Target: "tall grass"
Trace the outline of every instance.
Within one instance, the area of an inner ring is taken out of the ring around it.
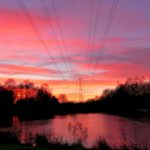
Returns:
[[[145,141],[145,143],[140,142],[137,133],[137,129],[135,128],[134,140],[135,141],[128,144],[120,145],[122,146],[113,146],[109,144],[106,140],[102,138],[98,138],[98,139],[94,147],[90,149],[86,148],[82,146],[82,142],[85,141],[88,137],[88,128],[85,126],[83,126],[82,122],[77,121],[73,123],[68,123],[68,124],[67,128],[71,138],[72,138],[72,144],[70,144],[61,136],[57,136],[52,132],[44,134],[39,134],[33,135],[32,133],[28,133],[27,138],[27,140],[25,144],[26,145],[33,147],[47,148],[51,150],[80,150],[78,149],[83,150],[148,150],[148,145]],[[14,130],[10,132],[0,132],[0,145],[3,144],[21,144],[19,140],[18,136],[20,133],[20,131],[16,130]],[[122,129],[122,136],[125,142],[126,143],[127,138],[126,135]]]
[[[35,141],[36,143],[36,147],[45,148],[47,148],[51,150],[148,150],[148,147],[146,146],[142,148],[137,146],[136,144],[132,144],[127,146],[128,145],[123,145],[119,147],[114,147],[110,145],[103,139],[99,139],[96,146],[90,149],[86,148],[84,148],[81,144],[77,143],[72,144],[70,145],[67,143],[53,142],[48,140],[48,138],[44,135],[36,135]],[[17,136],[15,134],[11,133],[0,132],[0,145],[5,144],[12,146],[16,144],[20,144],[21,145],[17,138]],[[32,142],[30,146],[31,148],[32,146]],[[29,143],[28,144],[29,146]]]
[[[10,132],[0,132],[0,144],[15,144],[19,143],[19,141],[16,135]]]

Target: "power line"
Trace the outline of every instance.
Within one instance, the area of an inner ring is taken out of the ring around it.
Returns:
[[[52,9],[54,13],[58,27],[59,32],[61,40],[62,40],[63,45],[64,49],[68,51],[69,53],[69,50],[66,44],[66,42],[64,38],[65,37],[63,32],[59,17],[57,11],[57,9],[56,9],[54,0],[49,0],[51,1],[47,1],[50,3],[52,7]],[[71,71],[72,76],[76,77],[75,76],[72,68],[71,61],[68,56],[67,54],[66,58]]]
[[[87,60],[87,63],[91,64],[89,63],[91,63],[91,59],[90,59],[92,51],[93,50],[96,36],[96,34],[98,23],[99,14],[100,10],[99,5],[100,7],[101,0],[97,0],[95,1],[90,5],[92,5],[90,17],[91,18],[90,21],[90,27],[89,31],[88,44]]]
[[[51,4],[54,14],[56,18],[57,23],[60,35],[60,37],[62,40],[63,46],[65,50],[66,48],[67,52],[69,50],[67,46],[66,47],[66,43],[64,39],[64,35],[62,30],[60,20],[58,16],[57,10],[56,9],[54,0],[51,0],[47,2],[52,2],[49,4]],[[67,59],[68,62],[70,62],[69,65],[70,63],[71,71],[72,73],[75,78],[76,81],[75,82],[76,85],[78,81],[77,82],[78,78],[78,74],[73,72],[72,68],[70,59]],[[75,13],[75,17],[76,19],[76,15]],[[77,81],[76,79],[77,77]]]
[[[76,39],[78,37],[76,37],[78,33],[77,26],[78,28],[77,23],[77,15],[78,17],[77,12],[78,8],[77,1],[72,0],[72,14],[75,14],[73,15],[74,19],[73,18],[74,22],[73,29],[74,31]],[[75,76],[76,76],[75,83],[76,95],[79,95],[79,82],[78,81],[79,77],[79,73],[78,72],[74,72]],[[76,48],[77,47],[74,47],[74,51]]]
[[[114,0],[113,3],[113,4],[110,10],[107,23],[106,22],[106,26],[102,40],[102,44],[103,43],[99,50],[98,51],[97,57],[96,60],[94,67],[95,67],[99,60],[98,60],[100,57],[105,46],[106,42],[107,41],[110,30],[111,24],[112,24],[112,20],[113,20],[116,9],[117,8],[118,0]],[[93,69],[92,75],[94,75],[94,71]],[[96,72],[97,68],[96,70],[95,68],[95,74]]]
[[[90,1],[92,2],[91,5],[91,9],[89,17],[90,19],[89,20],[90,28],[89,26],[88,37],[88,49],[87,47],[88,52],[87,53],[88,59],[90,59],[90,49],[91,45],[89,44],[91,44],[91,40],[93,29],[93,20],[94,12],[95,4],[95,0],[94,1]]]
[[[93,18],[93,28],[91,38],[91,45],[89,49],[89,64],[91,61],[90,57],[92,52],[92,51],[94,48],[95,41],[97,28],[98,24],[98,20],[100,12],[101,9],[99,9],[100,3],[101,5],[101,0],[97,0],[96,6],[95,10],[96,8],[95,13],[95,18]]]
[[[62,33],[61,24],[60,24],[59,17],[58,17],[57,10],[56,10],[55,3],[54,3],[54,0],[50,0],[58,24],[58,27],[59,27],[59,32],[60,32],[60,35],[62,39],[62,42],[63,42],[64,48],[68,50],[66,46],[65,41],[64,41],[64,35],[63,35],[63,32]],[[76,84],[78,81],[77,82],[78,78],[79,78],[80,81],[80,79],[77,73],[74,74],[77,77]],[[80,83],[79,83],[79,86],[80,86]],[[81,99],[83,99],[83,97]],[[76,14],[75,15],[76,15]],[[76,17],[76,16],[75,16]]]
[[[57,64],[55,61],[54,57],[52,56],[50,52],[48,47],[47,46],[47,45],[43,39],[42,36],[39,31],[37,27],[32,18],[30,13],[24,4],[25,3],[21,0],[17,0],[18,3],[22,9],[26,17],[28,18],[29,22],[36,34],[39,39],[39,40],[43,46],[44,49],[47,53],[52,61],[55,63],[56,67],[60,74],[63,74],[62,73]],[[64,78],[63,75],[61,75],[62,77],[63,78]]]
[[[57,41],[57,36],[53,26],[51,22],[51,20],[52,20],[48,9],[46,4],[45,0],[41,0],[42,6],[44,11],[46,15],[46,19],[47,18],[50,29],[52,29],[52,33],[55,38],[56,44],[58,48],[59,52],[62,57],[62,58],[65,63],[69,62],[69,59],[66,57],[64,57],[64,53],[62,49],[61,51],[61,47],[58,40]],[[59,21],[56,22],[58,22],[59,30],[64,46],[65,44],[62,33],[61,27]],[[73,72],[71,67],[71,72],[69,69],[70,65],[66,64],[66,67],[68,70],[68,72],[69,70],[74,78]],[[56,17],[57,19],[58,21],[58,17]],[[56,12],[55,13],[56,15]]]
[[[118,0],[114,0],[113,3],[112,7],[110,11],[110,15],[109,15],[106,27],[102,41],[103,44],[99,50],[98,57],[101,55],[102,51],[104,48],[109,34],[111,25],[112,23],[112,21],[114,17],[118,2]]]

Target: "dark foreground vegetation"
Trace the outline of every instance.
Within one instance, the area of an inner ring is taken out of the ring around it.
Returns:
[[[21,144],[18,139],[16,135],[13,133],[7,132],[9,133],[0,132],[0,149],[3,150],[148,150],[147,146],[146,145],[142,148],[137,145],[136,143],[129,145],[123,145],[119,147],[115,147],[108,144],[105,140],[101,139],[99,139],[95,145],[91,148],[87,148],[83,147],[80,141],[76,143],[70,144],[68,144],[62,141],[61,142],[56,140],[57,141],[49,141],[46,136],[42,135],[36,135],[35,139],[33,139],[29,140],[29,142],[25,144]]]
[[[120,84],[113,90],[108,89],[104,90],[102,96],[97,99],[90,100],[84,103],[80,102],[81,103],[70,103],[72,102],[59,103],[59,101],[50,91],[46,86],[42,86],[39,88],[35,87],[33,83],[28,81],[17,85],[13,79],[9,79],[4,85],[0,86],[0,120],[4,120],[4,116],[9,123],[9,117],[15,115],[22,119],[34,119],[47,118],[51,117],[56,114],[77,113],[103,112],[108,113],[121,115],[128,116],[139,116],[150,115],[150,81],[144,79],[139,78],[135,79],[131,79],[127,80],[124,84]]]

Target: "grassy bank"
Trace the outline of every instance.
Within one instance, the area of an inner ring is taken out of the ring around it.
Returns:
[[[1,144],[0,146],[0,150],[51,150],[47,148],[42,148],[36,147],[34,148],[30,146],[17,144],[8,144],[10,145],[6,144]]]
[[[30,140],[28,143],[24,144],[20,144],[20,143],[16,135],[12,133],[8,133],[0,132],[0,150],[148,150],[147,145],[144,145],[140,147],[138,144],[124,145],[123,145],[120,147],[115,147],[110,145],[103,139],[99,139],[93,147],[89,149],[82,146],[81,141],[79,141],[70,145],[68,143],[61,141],[62,142],[55,140],[57,141],[49,141],[46,136],[42,135],[37,135],[34,140],[34,142],[33,144]]]
[[[111,146],[107,145],[107,143],[102,143],[102,144],[98,146],[100,147],[94,148],[90,148],[92,149],[85,148],[80,145],[72,146],[66,146],[62,144],[58,146],[59,145],[52,145],[54,146],[50,145],[53,147],[34,147],[26,145],[16,144],[1,144],[0,146],[0,150],[149,150],[146,148],[139,148],[133,145],[128,147],[129,146],[123,146],[119,148],[113,147],[109,147]]]
[[[81,146],[77,146],[63,147],[65,146],[59,147],[61,149],[57,149],[57,147],[53,148],[55,147],[48,148],[40,147],[34,147],[26,145],[14,144],[9,145],[4,144],[0,145],[0,150],[84,150],[86,149]]]

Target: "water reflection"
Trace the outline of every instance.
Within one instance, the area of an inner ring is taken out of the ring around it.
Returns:
[[[13,118],[13,126],[8,128],[0,128],[0,130],[11,130],[16,132],[16,128],[17,129],[17,133],[19,138],[22,143],[25,143],[29,141],[29,140],[33,140],[36,135],[39,134],[46,135],[50,140],[50,138],[57,139],[62,140],[60,141],[71,143],[77,140],[81,140],[83,145],[90,147],[94,145],[99,138],[104,138],[109,144],[117,146],[124,144],[130,144],[136,142],[136,143],[147,142],[150,146],[150,125],[149,123],[130,120],[121,117],[103,114],[78,114],[76,115],[57,116],[52,119],[46,120],[28,121],[24,121],[20,122],[18,118]]]

